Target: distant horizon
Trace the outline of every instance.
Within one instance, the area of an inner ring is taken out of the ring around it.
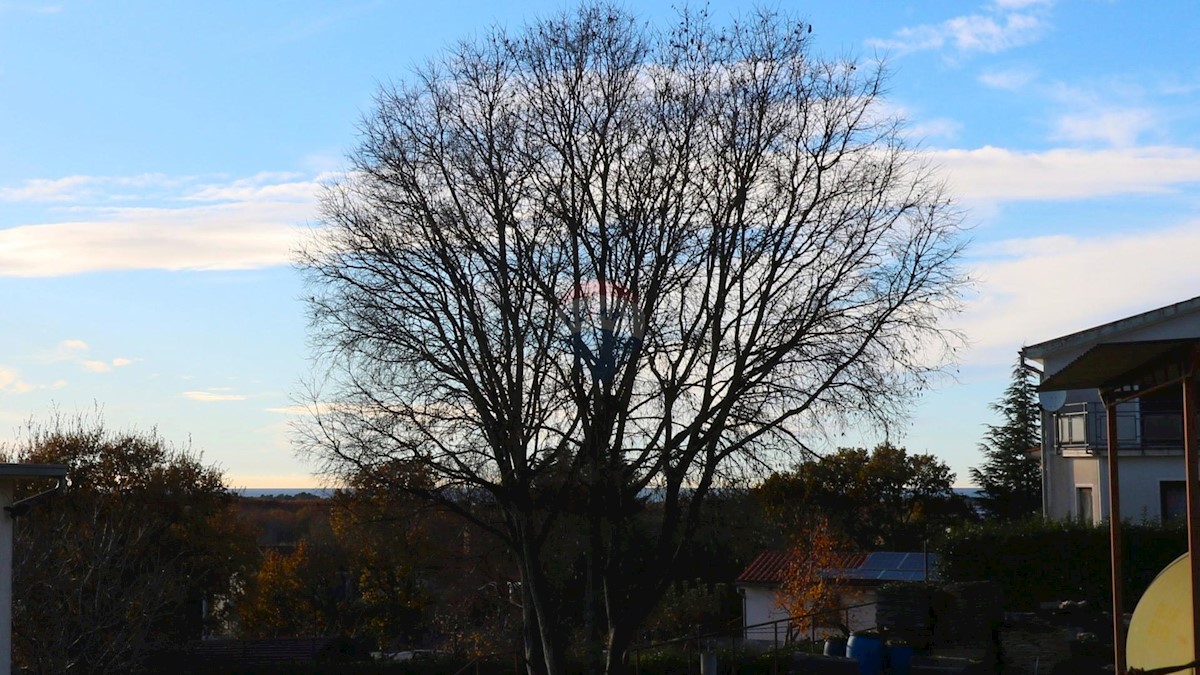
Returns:
[[[304,487],[272,487],[268,488],[230,488],[230,491],[244,497],[285,496],[294,496],[301,493],[309,493],[324,496],[330,496],[338,488]],[[982,489],[977,486],[952,486],[952,490],[957,493],[962,494],[967,491],[977,492]]]

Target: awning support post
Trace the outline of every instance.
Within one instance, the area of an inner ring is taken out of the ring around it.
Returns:
[[[1200,661],[1200,514],[1200,457],[1197,452],[1196,413],[1197,396],[1195,376],[1196,370],[1192,367],[1182,383],[1184,447],[1185,447],[1188,547],[1190,567],[1193,647],[1193,661]]]
[[[1110,548],[1112,577],[1112,610],[1114,645],[1114,662],[1117,675],[1123,675],[1127,672],[1125,634],[1123,619],[1122,525],[1121,520],[1118,457],[1118,430],[1116,404],[1104,396],[1106,416],[1109,501]]]

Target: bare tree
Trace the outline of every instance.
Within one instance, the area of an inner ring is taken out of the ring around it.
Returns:
[[[880,66],[813,57],[808,26],[765,11],[719,28],[701,14],[683,13],[672,30],[658,32],[618,9],[600,4],[532,24],[517,34],[497,31],[458,45],[405,83],[383,89],[365,122],[351,172],[324,195],[324,226],[300,256],[310,286],[313,335],[324,376],[311,395],[315,416],[304,428],[308,448],[333,475],[348,475],[401,458],[426,464],[439,487],[425,493],[489,527],[510,546],[520,573],[530,671],[561,672],[564,655],[552,584],[541,561],[566,513],[585,522],[588,569],[592,670],[606,642],[608,672],[618,672],[637,628],[666,588],[671,565],[694,530],[707,491],[741,469],[775,465],[803,450],[805,437],[853,419],[892,421],[947,359],[955,338],[938,321],[956,307],[963,279],[955,264],[962,244],[955,210],[930,172],[903,142],[901,124],[879,110],[884,74]],[[487,499],[494,521],[467,507],[471,498]],[[642,517],[652,492],[657,518]]]

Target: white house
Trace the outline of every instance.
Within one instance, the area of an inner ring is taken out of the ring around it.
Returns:
[[[1042,426],[1043,510],[1048,517],[1099,523],[1108,516],[1107,430],[1105,409],[1096,387],[1043,392],[1042,396]],[[1179,385],[1158,388],[1116,407],[1121,504],[1123,519],[1159,521],[1184,515],[1187,507],[1184,479],[1182,395]],[[1178,360],[1173,355],[1200,337],[1200,296],[1189,300],[1025,347],[1020,353],[1027,363],[1036,363],[1042,372],[1043,389],[1054,386],[1054,378],[1070,365],[1077,373],[1081,366],[1127,372],[1161,363],[1163,368],[1174,368]],[[1137,394],[1136,385],[1128,393]]]
[[[851,631],[876,628],[876,589],[883,584],[895,582],[916,582],[937,578],[937,554],[899,552],[841,553],[837,567],[826,570],[824,574],[839,581],[841,607],[847,608],[836,621],[821,621],[821,625],[831,626],[841,622]],[[787,631],[786,624],[779,621],[789,617],[777,602],[777,594],[789,561],[788,553],[780,551],[767,551],[758,555],[738,576],[735,585],[743,601],[743,627],[745,639],[767,643],[783,641]]]

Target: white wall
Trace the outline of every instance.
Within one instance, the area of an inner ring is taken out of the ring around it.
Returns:
[[[1134,456],[1122,455],[1119,459],[1122,520],[1161,522],[1160,482],[1168,480],[1180,481],[1185,479],[1184,459],[1182,455],[1168,456]],[[1063,519],[1076,518],[1075,487],[1093,485],[1093,511],[1095,522],[1099,523],[1108,517],[1108,482],[1107,459],[1103,456],[1081,457],[1063,457],[1051,452],[1049,456],[1047,514],[1050,518]]]
[[[779,607],[776,601],[776,590],[774,586],[754,585],[756,586],[739,586],[744,598],[743,626],[746,627],[787,618],[787,613]],[[754,628],[745,628],[744,638],[765,643],[784,642],[787,629],[786,622]],[[848,626],[851,631],[871,629],[876,628],[876,615],[874,603],[848,611]],[[873,603],[877,600],[874,588],[864,587],[846,587],[840,594],[840,604],[844,607]],[[817,637],[823,637],[836,632],[836,626],[831,624],[817,628]]]
[[[786,618],[788,614],[776,604],[776,592],[774,587],[758,586],[746,586],[741,588],[743,594],[744,604],[743,626],[745,627]],[[786,629],[785,624],[778,624],[778,630],[771,625],[754,628],[746,628],[744,637],[749,640],[756,640],[770,642],[775,639],[778,631],[778,639],[782,643]]]

